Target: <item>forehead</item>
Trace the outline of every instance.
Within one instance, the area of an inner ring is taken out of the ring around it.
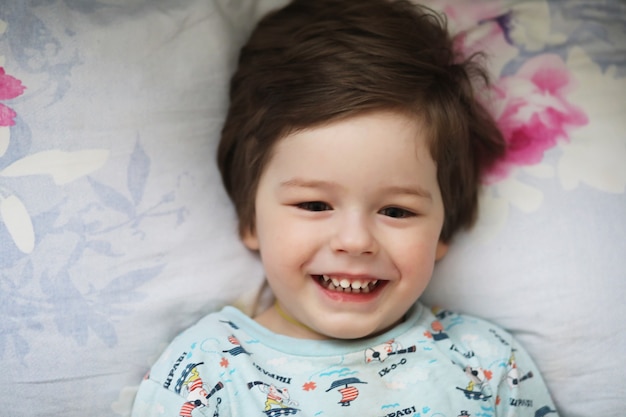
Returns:
[[[332,121],[324,124],[295,131],[278,140],[274,147],[273,155],[282,152],[300,153],[317,152],[324,153],[328,156],[340,152],[354,152],[363,148],[372,149],[377,149],[381,152],[381,156],[398,151],[400,149],[407,150],[412,147],[415,151],[410,153],[414,156],[420,158],[432,159],[427,151],[429,147],[428,131],[424,128],[424,124],[418,116],[392,111],[372,111]]]
[[[362,185],[361,178],[376,183],[386,180],[400,187],[412,180],[430,181],[436,178],[436,165],[430,154],[426,132],[420,119],[401,113],[385,111],[379,111],[362,114],[315,127],[294,132],[279,140],[265,170],[273,175],[281,177],[276,179],[283,182],[293,181],[292,176],[301,176],[308,180],[332,181],[341,183]]]

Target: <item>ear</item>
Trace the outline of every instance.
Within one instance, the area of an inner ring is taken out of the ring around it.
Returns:
[[[255,231],[251,228],[247,228],[242,234],[241,237],[242,241],[247,248],[254,251],[258,251],[260,247],[259,243],[258,238]]]
[[[448,244],[440,240],[437,245],[436,252],[436,261],[438,261],[442,259],[446,254],[448,250],[449,246]]]

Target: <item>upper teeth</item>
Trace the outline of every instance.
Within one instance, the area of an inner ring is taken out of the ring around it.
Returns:
[[[326,283],[335,287],[335,289],[340,289],[364,290],[368,290],[378,282],[378,280],[367,281],[355,280],[351,281],[347,278],[343,278],[329,277],[327,274],[322,276]]]

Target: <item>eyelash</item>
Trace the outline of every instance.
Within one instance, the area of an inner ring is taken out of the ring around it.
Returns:
[[[404,218],[408,218],[416,216],[416,213],[413,212],[402,208],[396,207],[387,207],[379,211],[379,213],[392,218],[397,218],[399,219]],[[394,215],[390,214],[392,213],[396,214]]]
[[[385,216],[392,218],[408,218],[416,216],[416,213],[402,208],[396,207],[387,207],[380,210],[379,213]],[[304,202],[296,204],[296,207],[303,210],[314,212],[318,212],[332,210],[332,207],[328,204],[324,202],[320,201],[312,201],[308,202]]]
[[[321,201],[312,201],[310,202],[305,202],[296,204],[296,207],[308,211],[317,212],[331,210],[333,209],[328,204]]]

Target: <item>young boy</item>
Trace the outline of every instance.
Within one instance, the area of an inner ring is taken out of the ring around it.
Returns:
[[[218,158],[223,181],[238,213],[241,239],[249,249],[259,252],[276,303],[252,319],[231,307],[210,315],[178,337],[157,362],[141,385],[132,415],[200,416],[300,415],[305,416],[542,416],[556,412],[548,391],[530,358],[507,332],[482,320],[441,310],[430,312],[417,301],[430,280],[435,262],[443,256],[455,232],[473,223],[481,174],[504,152],[504,143],[492,119],[476,100],[470,80],[484,74],[473,62],[460,60],[440,16],[404,1],[376,0],[297,0],[262,20],[243,49],[231,86],[231,104],[222,135]]]

